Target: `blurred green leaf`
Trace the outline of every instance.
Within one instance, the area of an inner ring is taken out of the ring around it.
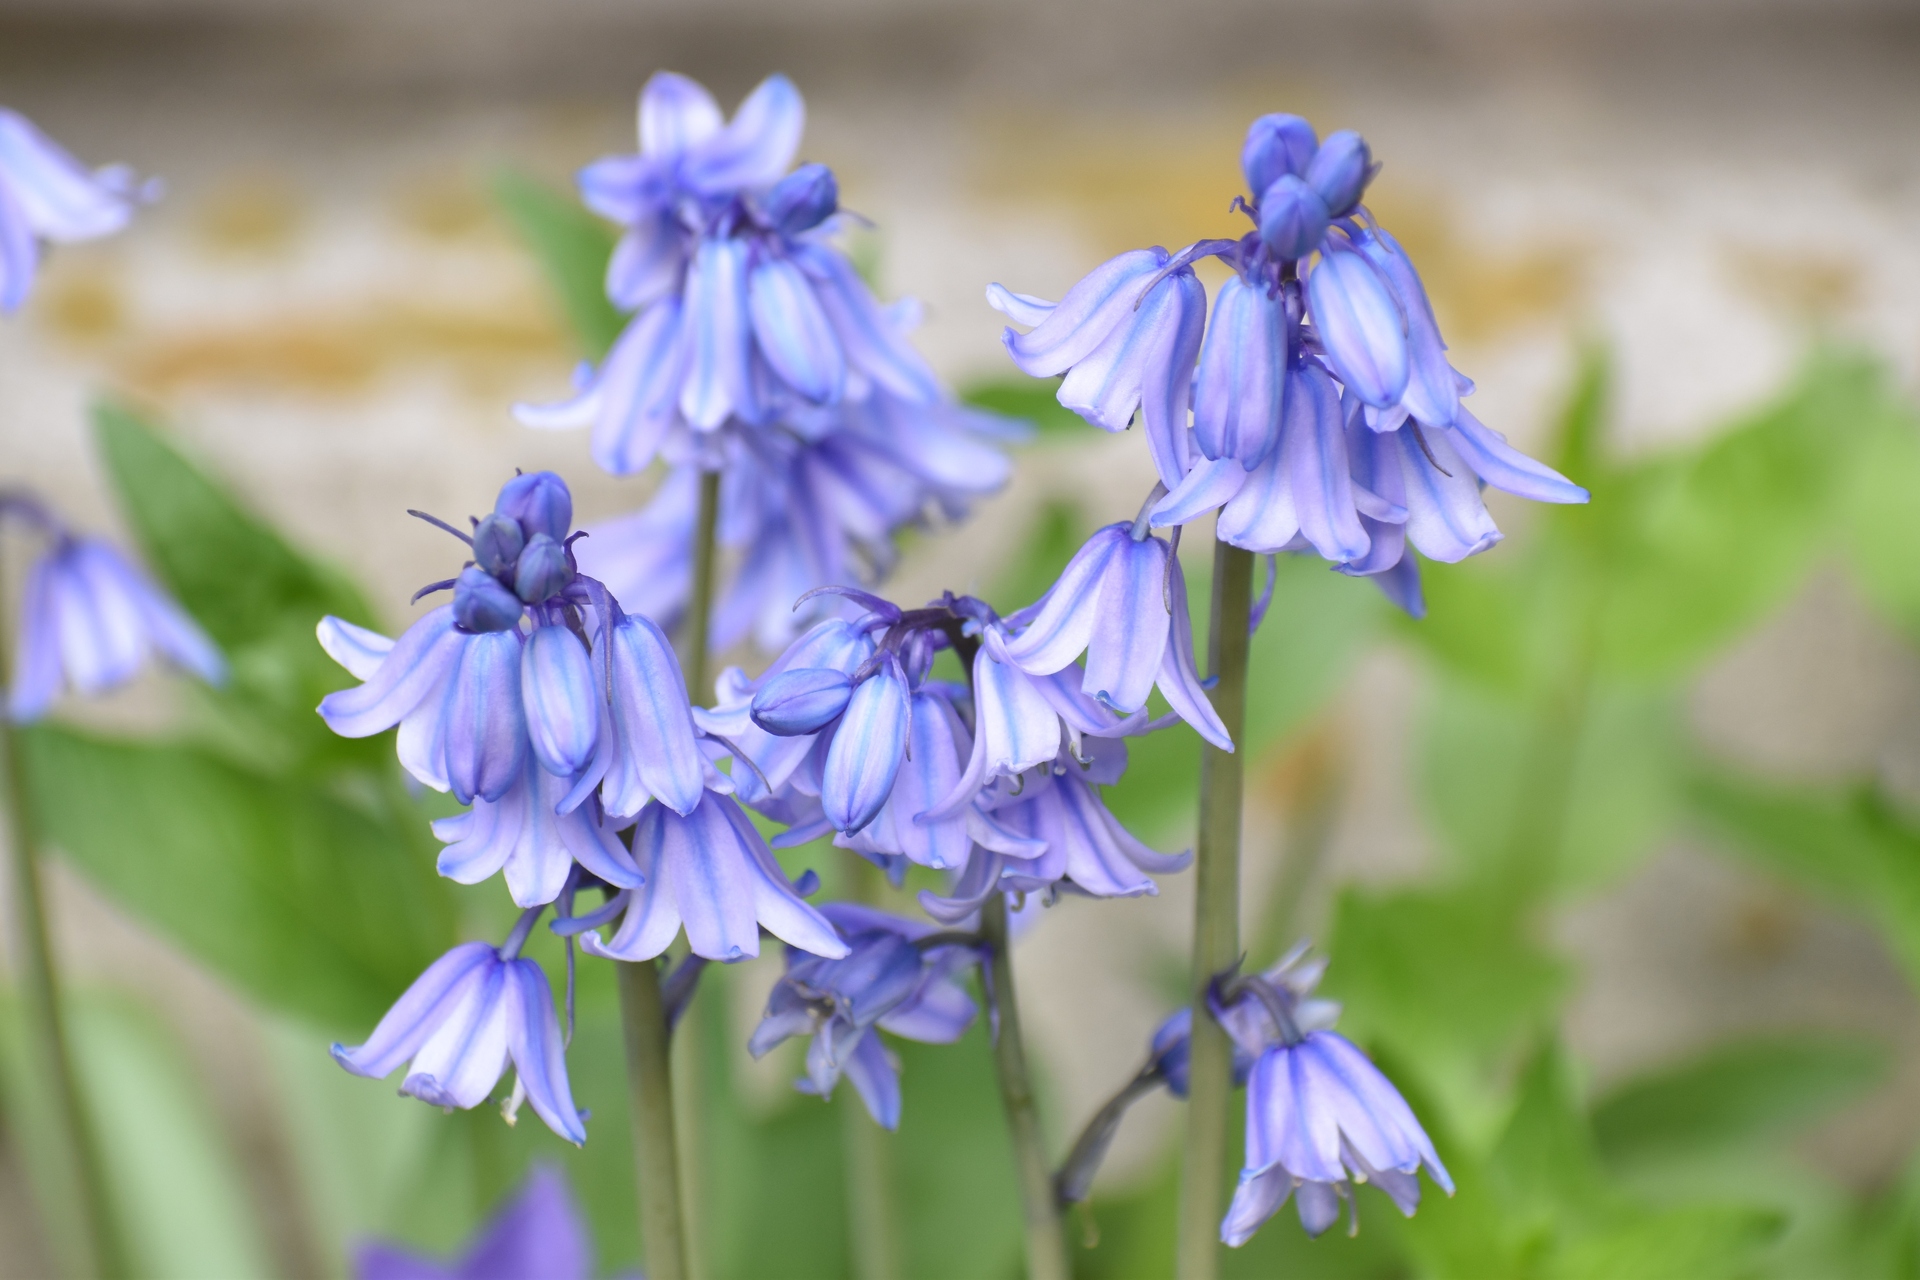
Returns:
[[[1716,1046],[1696,1058],[1617,1085],[1595,1103],[1592,1114],[1595,1136],[1608,1161],[1619,1163],[1743,1146],[1774,1137],[1850,1101],[1883,1080],[1890,1063],[1887,1048],[1872,1041],[1807,1032],[1792,1036]]]
[[[1060,380],[1009,376],[1004,378],[974,382],[961,390],[960,398],[965,402],[986,410],[1033,423],[1042,439],[1070,439],[1074,433],[1092,433],[1098,430],[1077,414],[1059,404],[1057,396]],[[1095,436],[1088,434],[1083,439],[1091,440]]]
[[[417,845],[362,812],[307,786],[251,774],[191,746],[112,743],[48,725],[22,733],[29,776],[43,820],[45,838],[120,906],[167,936],[241,990],[265,1004],[343,1031],[365,1031],[417,975],[456,940],[452,891]]]
[[[1890,398],[1876,430],[1865,433],[1847,497],[1845,534],[1854,575],[1871,601],[1913,641],[1920,642],[1920,554],[1920,505],[1914,498],[1920,491],[1920,422],[1910,404],[1894,405]]]
[[[1724,840],[1724,847],[1771,871],[1875,920],[1913,983],[1920,987],[1920,830],[1872,786],[1836,791],[1787,787],[1720,771],[1700,773],[1689,785],[1693,813]]]
[[[503,171],[494,178],[493,193],[499,208],[536,257],[585,355],[596,362],[610,349],[624,327],[625,319],[606,298],[604,276],[617,238],[613,230],[570,197],[518,172]]]
[[[1491,1155],[1488,1167],[1511,1214],[1550,1218],[1569,1214],[1592,1215],[1607,1207],[1614,1193],[1606,1186],[1589,1122],[1579,1105],[1570,1062],[1558,1040],[1548,1040],[1535,1054],[1520,1076],[1515,1110]]]
[[[1689,1205],[1635,1218],[1612,1230],[1577,1241],[1556,1257],[1546,1274],[1553,1280],[1717,1280],[1748,1275],[1762,1249],[1777,1238],[1784,1223],[1778,1214],[1731,1206]]]

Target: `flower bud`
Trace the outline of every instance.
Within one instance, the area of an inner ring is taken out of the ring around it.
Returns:
[[[473,552],[476,563],[486,573],[497,576],[510,572],[525,543],[525,535],[518,521],[499,514],[490,514],[478,522],[473,535]]]
[[[1330,221],[1328,206],[1314,188],[1298,176],[1285,173],[1268,186],[1260,197],[1260,236],[1277,258],[1298,259],[1311,254],[1325,236]]]
[[[1305,172],[1305,181],[1319,193],[1332,217],[1340,217],[1354,209],[1374,172],[1370,150],[1362,137],[1354,131],[1343,130],[1330,135],[1314,155]]]
[[[794,171],[773,188],[766,199],[765,212],[768,219],[777,230],[786,235],[795,235],[816,226],[836,211],[838,195],[837,180],[830,169],[820,164],[807,164]]]
[[[844,711],[852,693],[851,679],[842,672],[827,668],[801,668],[784,672],[768,681],[753,697],[750,712],[753,721],[767,732],[783,738],[818,732]]]
[[[1311,125],[1302,117],[1286,114],[1270,114],[1257,119],[1249,128],[1242,150],[1243,172],[1251,193],[1262,193],[1279,177],[1289,174],[1298,176],[1305,172],[1318,146],[1317,136]]]
[[[573,575],[564,545],[542,531],[533,535],[519,556],[514,577],[514,589],[519,598],[529,604],[538,604],[558,593],[571,581]]]
[[[528,538],[543,533],[555,541],[564,540],[571,528],[572,516],[571,495],[564,481],[552,471],[518,474],[502,488],[496,502],[495,513],[518,520]]]
[[[463,630],[475,633],[505,631],[517,626],[523,610],[522,602],[495,579],[477,567],[467,567],[456,581],[453,609],[456,621]]]

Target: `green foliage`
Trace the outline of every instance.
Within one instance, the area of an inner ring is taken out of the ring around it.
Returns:
[[[605,296],[604,279],[616,239],[614,231],[568,196],[518,172],[503,171],[494,178],[493,191],[496,204],[536,258],[585,356],[597,361],[610,349],[626,322]]]
[[[961,399],[977,407],[1032,423],[1043,440],[1071,441],[1077,435],[1085,440],[1087,432],[1098,430],[1077,414],[1061,405],[1056,396],[1060,380],[1030,378],[1018,375],[971,384],[961,392]]]

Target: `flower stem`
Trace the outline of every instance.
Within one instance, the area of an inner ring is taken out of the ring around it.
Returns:
[[[849,1230],[854,1280],[899,1280],[903,1273],[892,1134],[875,1122],[852,1090],[843,1090],[840,1102]],[[877,906],[883,896],[884,872],[861,857],[850,859],[848,897],[856,901]]]
[[[5,780],[13,898],[18,944],[19,979],[23,989],[27,1035],[52,1097],[53,1125],[64,1150],[81,1238],[70,1244],[72,1273],[84,1277],[122,1277],[129,1273],[112,1214],[104,1169],[91,1119],[81,1095],[68,1034],[50,936],[38,855],[38,827],[17,728],[0,708],[0,752],[4,753]],[[0,638],[0,669],[7,669],[6,644]]]
[[[1218,1270],[1231,1085],[1231,1051],[1226,1035],[1207,1010],[1207,990],[1213,976],[1228,969],[1239,957],[1239,867],[1243,782],[1243,755],[1203,744],[1195,877],[1195,922],[1192,979],[1193,1005],[1188,1115],[1178,1227],[1177,1274],[1181,1280],[1213,1280]],[[1243,747],[1252,583],[1253,554],[1224,543],[1215,542],[1210,645],[1217,682],[1210,697],[1235,745]]]
[[[691,1280],[693,1243],[689,1237],[690,1208],[684,1194],[671,1067],[671,1036],[658,966],[649,961],[616,964],[628,1073],[640,1222],[649,1280]],[[690,696],[699,702],[705,689],[715,565],[719,474],[711,471],[702,475],[695,529],[692,592],[684,622],[680,660]]]
[[[989,991],[998,1019],[994,1049],[996,1069],[1012,1139],[1026,1232],[1027,1280],[1068,1280],[1071,1274],[1062,1220],[1056,1198],[1051,1169],[1045,1153],[1022,1038],[1009,945],[1009,923],[1005,893],[991,893],[981,910],[981,932],[989,953]]]

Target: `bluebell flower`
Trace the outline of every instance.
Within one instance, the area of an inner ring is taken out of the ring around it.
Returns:
[[[536,1165],[515,1197],[495,1213],[455,1260],[442,1265],[385,1242],[365,1242],[354,1248],[354,1280],[526,1280],[591,1280],[592,1241],[588,1225],[571,1195],[562,1171],[550,1165]]]
[[[682,815],[655,800],[640,812],[633,831],[632,850],[644,884],[627,890],[620,925],[609,940],[592,933],[583,936],[582,946],[591,954],[627,961],[647,961],[663,953],[685,925],[689,947],[697,955],[725,963],[758,955],[760,929],[821,956],[838,957],[847,949],[825,917],[802,899],[743,810],[731,796],[709,789],[689,814]]]
[[[366,1042],[356,1047],[332,1046],[333,1058],[354,1074],[378,1079],[411,1062],[400,1091],[440,1107],[470,1109],[489,1098],[509,1063],[516,1071],[515,1104],[523,1098],[556,1134],[577,1145],[586,1141],[583,1120],[571,1098],[564,1056],[564,1043],[547,979],[537,963],[518,954],[542,908],[525,911],[505,944],[497,948],[483,941],[461,944],[433,963],[380,1021]]]
[[[877,1032],[881,1031],[926,1043],[953,1043],[963,1035],[977,1012],[959,979],[979,958],[974,948],[938,941],[935,927],[856,904],[831,902],[820,909],[846,939],[847,949],[840,957],[821,956],[796,947],[787,949],[785,974],[770,994],[765,1015],[749,1041],[749,1050],[757,1059],[791,1036],[810,1035],[805,1074],[795,1087],[827,1099],[843,1074],[850,1079],[873,1119],[887,1129],[897,1129],[901,1105],[897,1067]]]
[[[709,768],[699,748],[684,681],[664,635],[646,618],[626,613],[602,584],[578,571],[572,558],[571,497],[560,477],[545,472],[518,476],[503,488],[493,513],[473,522],[473,564],[431,590],[453,586],[454,600],[419,619],[396,641],[329,616],[317,629],[324,649],[364,683],[324,698],[319,712],[337,733],[360,738],[398,726],[397,750],[402,765],[422,784],[454,794],[470,811],[435,823],[436,834],[449,844],[439,860],[443,875],[470,884],[502,870],[516,902],[527,907],[553,901],[575,862],[614,886],[637,887],[642,877],[612,832],[655,798],[683,814],[701,803]]]
[[[217,647],[182,609],[107,542],[66,532],[40,504],[24,496],[0,494],[0,515],[13,514],[49,535],[47,546],[31,567],[24,588],[7,714],[20,723],[43,717],[65,687],[89,698],[129,681],[155,653],[213,685],[225,682],[227,666]]]
[[[123,230],[140,204],[153,202],[161,194],[158,180],[141,181],[127,166],[115,165],[89,171],[18,112],[0,107],[0,312],[13,312],[25,301],[37,271],[40,241],[63,243],[99,238]]]
[[[1202,687],[1195,665],[1183,570],[1167,541],[1146,534],[1141,522],[1120,522],[1097,531],[1077,553],[1042,600],[1020,613],[1025,625],[1006,646],[1007,658],[1027,672],[1045,676],[1061,671],[1085,653],[1084,693],[1126,715],[1144,707],[1148,693],[1157,687],[1175,712],[1213,745],[1230,752],[1234,746]]]

